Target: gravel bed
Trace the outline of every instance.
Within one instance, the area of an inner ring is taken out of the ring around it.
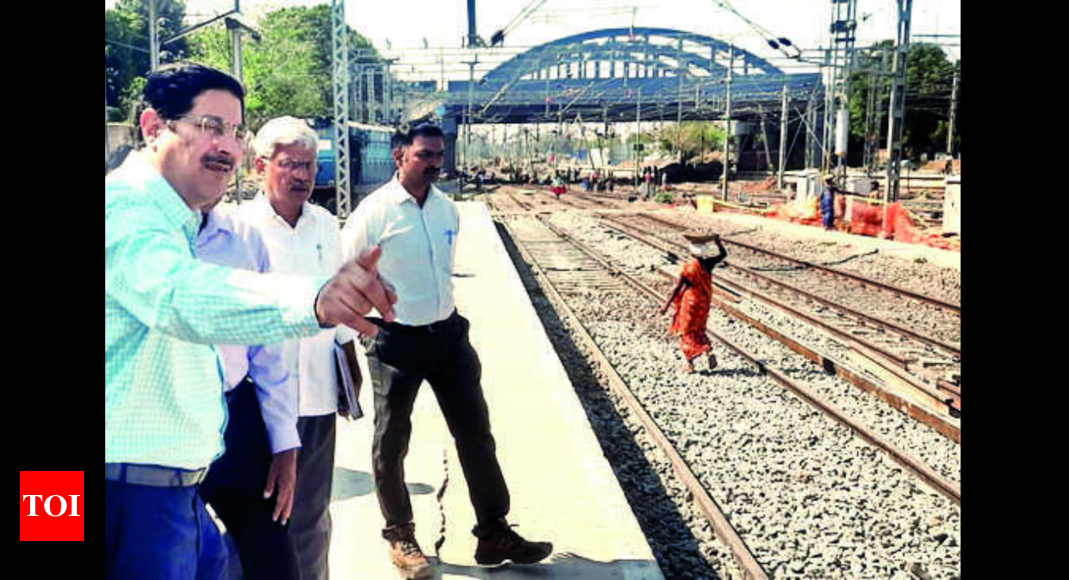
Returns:
[[[929,427],[892,408],[885,402],[837,377],[828,374],[811,362],[780,343],[737,321],[714,308],[710,314],[713,329],[724,330],[729,339],[750,352],[760,353],[764,360],[784,370],[792,380],[797,380],[899,448],[912,454],[949,479],[960,482],[960,446]],[[585,243],[590,243],[615,265],[623,266],[652,287],[663,292],[666,298],[672,287],[672,282],[652,272],[652,268],[668,263],[661,253],[601,226],[594,220],[578,214],[553,216],[552,221]],[[743,312],[773,326],[806,345],[841,361],[846,361],[846,347],[825,333],[755,301],[743,299],[736,305]],[[659,318],[654,327],[663,333],[669,324],[667,316]],[[655,308],[650,302],[643,309],[652,312]],[[756,344],[753,350],[743,344]],[[950,419],[952,423],[960,425],[960,420]],[[747,331],[743,337],[738,336],[743,329]]]
[[[532,302],[565,369],[595,433],[661,569],[667,579],[684,578],[700,580],[743,577],[729,549],[716,539],[711,528],[683,484],[675,475],[668,459],[646,434],[640,422],[630,414],[626,406],[607,386],[607,381],[590,354],[573,336],[572,322],[562,321],[548,299],[542,293],[510,241],[506,241],[506,246],[531,296]]]
[[[687,377],[679,372],[682,361],[676,340],[663,337],[668,318],[657,316],[654,305],[636,295],[602,295],[570,301],[603,350],[714,495],[767,570],[776,577],[910,577],[906,570],[923,570],[936,579],[960,576],[960,510],[881,453],[756,371],[721,345],[714,347],[722,367],[710,375],[703,360],[696,362],[699,374]],[[711,321],[733,341],[775,365],[921,459],[951,479],[960,481],[960,447],[853,387],[823,373],[812,364],[748,327],[713,311]],[[559,214],[552,220],[587,241],[601,240],[598,248],[645,278],[662,257],[645,246],[605,233],[586,217]],[[663,288],[669,283],[662,278],[655,278]]]
[[[650,303],[635,296],[616,294],[574,303],[598,344],[724,510],[760,562],[774,577],[796,577],[907,578],[906,567],[918,564],[934,578],[950,578],[960,574],[960,510],[880,452],[753,369],[749,363],[721,346],[714,348],[721,365],[713,374],[704,369],[704,361],[697,362],[698,374],[689,376],[680,373],[682,359],[676,341],[663,338],[663,321],[651,316],[641,320],[620,320],[620,313],[642,312]],[[763,351],[762,339],[735,320],[713,320],[735,343],[782,368],[792,368],[790,362]],[[805,362],[789,374],[808,385],[829,378]]]

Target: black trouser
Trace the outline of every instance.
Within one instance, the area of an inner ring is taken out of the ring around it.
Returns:
[[[328,562],[331,528],[331,520],[329,510],[335,453],[336,429],[336,414],[332,413],[328,415],[299,417],[297,426],[302,445],[298,454],[296,487],[290,524],[297,550],[298,561],[303,580],[325,580],[329,578]]]
[[[459,458],[469,489],[469,495],[480,524],[507,515],[511,500],[496,457],[495,443],[491,433],[487,408],[481,388],[481,364],[468,339],[469,322],[454,311],[450,318],[430,326],[408,327],[394,323],[382,326],[368,354],[369,368],[374,388],[375,430],[373,445],[373,467],[377,495],[387,527],[411,522],[413,517],[409,494],[405,485],[403,465],[411,433],[411,414],[418,391],[423,379],[430,383],[456,445]]]
[[[266,429],[257,399],[255,384],[247,378],[243,382],[226,394],[229,418],[224,436],[226,448],[224,455],[214,462],[200,488],[201,495],[223,522],[237,546],[245,576],[248,580],[267,579],[300,579],[296,547],[290,527],[271,520],[276,504],[277,493],[267,500],[263,499],[263,492],[272,457]]]

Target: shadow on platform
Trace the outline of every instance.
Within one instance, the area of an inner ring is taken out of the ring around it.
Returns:
[[[332,486],[331,501],[343,501],[358,496],[373,494],[375,489],[372,475],[366,472],[358,471],[335,467]],[[434,486],[422,483],[408,483],[407,487],[410,494],[415,495],[423,495],[435,492]]]
[[[571,553],[553,554],[549,559],[537,564],[527,565],[505,564],[497,566],[456,565],[441,561],[436,557],[428,557],[435,570],[434,579],[440,579],[445,575],[471,577],[493,576],[507,571],[509,578],[567,578],[598,579],[641,578],[641,572],[650,571],[650,577],[659,577],[652,562],[641,560],[618,560],[603,562],[589,559]]]

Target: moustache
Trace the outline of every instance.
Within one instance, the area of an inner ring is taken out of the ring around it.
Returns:
[[[206,165],[215,165],[227,171],[232,170],[235,164],[233,159],[228,156],[222,155],[205,155],[202,159],[202,163]]]

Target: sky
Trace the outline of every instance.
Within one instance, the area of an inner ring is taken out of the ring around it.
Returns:
[[[521,47],[531,47],[566,36],[597,29],[636,26],[671,28],[727,40],[780,66],[789,65],[779,52],[772,50],[748,23],[723,7],[725,3],[776,37],[785,37],[804,50],[830,45],[831,0],[548,0],[506,38],[506,46],[514,47],[509,56]],[[466,0],[347,0],[346,5],[347,23],[383,51],[405,49],[405,59],[414,63],[433,60],[435,51],[420,51],[425,41],[429,47],[455,51],[447,60],[458,63],[469,58],[456,53],[467,33]],[[915,41],[933,41],[916,37],[923,34],[961,35],[961,0],[913,0],[911,31]],[[857,15],[858,24],[857,47],[896,37],[897,2],[893,0],[858,0]],[[523,11],[531,0],[476,0],[477,31],[485,40]],[[322,4],[323,0],[240,0],[241,11],[251,17],[284,6]],[[233,0],[187,0],[187,13],[194,22],[233,8]],[[467,78],[467,66],[459,65],[446,69],[446,78]],[[960,46],[943,48],[953,58],[960,58]],[[940,41],[960,45],[960,38],[945,38]],[[476,70],[488,70],[492,65],[488,62]],[[417,65],[422,73],[431,65]],[[106,7],[113,5],[115,0],[106,0]],[[411,71],[397,70],[402,77]],[[489,54],[480,60],[495,60]]]

